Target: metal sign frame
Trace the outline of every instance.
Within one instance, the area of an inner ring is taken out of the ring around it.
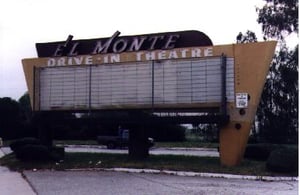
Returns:
[[[220,123],[224,124],[229,121],[229,116],[227,115],[226,76],[226,69],[227,59],[225,55],[203,58],[199,60],[219,59],[220,63],[220,75],[218,76],[220,79],[220,99],[216,104],[212,104],[209,106],[197,105],[192,103],[189,105],[185,103],[184,106],[177,107],[176,105],[157,106],[155,99],[155,95],[156,89],[155,80],[156,76],[154,67],[156,62],[154,60],[148,63],[151,64],[151,76],[150,74],[151,82],[151,89],[149,89],[151,92],[151,104],[149,101],[148,106],[137,106],[134,108],[120,107],[122,106],[106,109],[108,108],[92,108],[92,67],[98,66],[100,65],[91,65],[85,66],[87,73],[88,77],[86,82],[89,84],[86,87],[88,97],[86,98],[88,102],[85,104],[89,105],[83,109],[73,108],[64,108],[60,109],[55,107],[51,109],[47,110],[43,109],[41,102],[41,96],[42,98],[41,91],[43,87],[41,83],[41,70],[46,70],[43,68],[35,68],[34,71],[35,78],[34,83],[34,92],[35,96],[34,101],[34,105],[39,105],[38,108],[34,108],[35,110],[44,111],[60,111],[83,112],[113,111],[117,110],[125,112],[140,111],[146,111],[150,113],[156,113],[153,117],[149,117],[142,119],[138,117],[130,118],[126,117],[117,119],[120,123],[128,122],[126,123],[133,123],[138,121],[143,122],[147,122],[151,123],[159,121],[161,123],[175,123],[179,124],[184,123]],[[166,116],[162,117],[163,116],[158,117],[159,113],[165,113],[167,112],[175,112],[180,114],[175,117]],[[199,115],[194,116],[190,116],[181,113],[203,113]],[[58,85],[63,85],[63,83],[56,83]],[[195,60],[198,58],[194,58],[190,60]],[[106,118],[105,121],[111,121]],[[54,69],[50,67],[46,69]],[[162,64],[162,61],[158,62]]]

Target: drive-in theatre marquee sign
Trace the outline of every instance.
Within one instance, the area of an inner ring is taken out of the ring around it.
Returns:
[[[111,37],[98,39],[80,40],[73,40],[71,35],[66,41],[36,44],[39,58],[35,58],[22,60],[24,70],[32,106],[34,111],[71,111],[132,110],[176,110],[180,109],[193,110],[210,108],[218,108],[229,117],[229,122],[220,128],[220,153],[221,163],[227,165],[236,165],[240,163],[243,155],[265,80],[274,51],[277,42],[265,42],[242,44],[219,45],[213,46],[211,40],[204,33],[197,31],[182,31],[178,32],[161,33],[132,36],[119,36],[119,32],[114,33]]]

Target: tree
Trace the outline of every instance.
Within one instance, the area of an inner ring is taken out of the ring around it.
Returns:
[[[286,48],[283,48],[275,55],[271,65],[270,70],[263,92],[257,115],[259,132],[261,136],[267,139],[267,141],[279,143],[286,142],[297,142],[298,124],[298,55],[294,55],[298,52],[298,46],[294,51],[290,51]]]
[[[298,142],[298,57],[298,44],[294,49],[290,50],[286,45],[285,40],[286,36],[292,33],[298,33],[298,0],[263,0],[267,3],[261,9],[257,9],[258,15],[258,23],[262,24],[262,28],[265,40],[272,39],[276,39],[281,42],[280,47],[274,56],[263,92],[261,102],[258,109],[257,115],[259,130],[260,134],[269,141],[274,142]]]
[[[32,111],[30,101],[29,93],[27,91],[18,101],[19,103],[23,119],[28,123],[28,121],[29,123],[32,117]]]
[[[265,39],[274,38],[278,39],[283,40],[287,34],[294,32],[298,34],[298,0],[264,0],[266,3],[261,9],[257,8],[258,16],[258,23],[261,24]]]
[[[258,23],[262,24],[262,29],[265,40],[272,39],[276,39],[280,42],[279,47],[275,55],[271,64],[269,73],[263,91],[260,104],[256,116],[258,127],[258,135],[267,141],[276,143],[291,142],[298,142],[298,58],[298,44],[294,49],[290,50],[285,43],[285,37],[292,33],[298,33],[298,1],[292,0],[263,0],[267,3],[261,9],[257,9],[258,15]],[[256,35],[252,32],[247,30],[246,34],[239,33],[237,37],[237,43],[257,42]]]
[[[19,128],[21,123],[19,122],[21,121],[20,108],[18,102],[8,97],[3,97],[5,98],[0,98],[0,137],[9,138],[15,137],[17,129]]]
[[[246,43],[257,42],[257,38],[254,32],[253,32],[249,30],[248,30],[244,36],[241,31],[236,38],[237,43]]]

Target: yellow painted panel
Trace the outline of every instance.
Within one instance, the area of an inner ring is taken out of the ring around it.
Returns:
[[[243,44],[234,45],[235,71],[235,92],[249,93],[248,107],[243,110],[246,113],[242,114],[241,109],[235,107],[235,105],[229,105],[230,123],[220,130],[220,157],[222,165],[233,166],[237,165],[242,161],[250,132],[251,127],[253,123],[256,112],[260,99],[262,91],[269,68],[276,46],[276,42],[267,42]]]

